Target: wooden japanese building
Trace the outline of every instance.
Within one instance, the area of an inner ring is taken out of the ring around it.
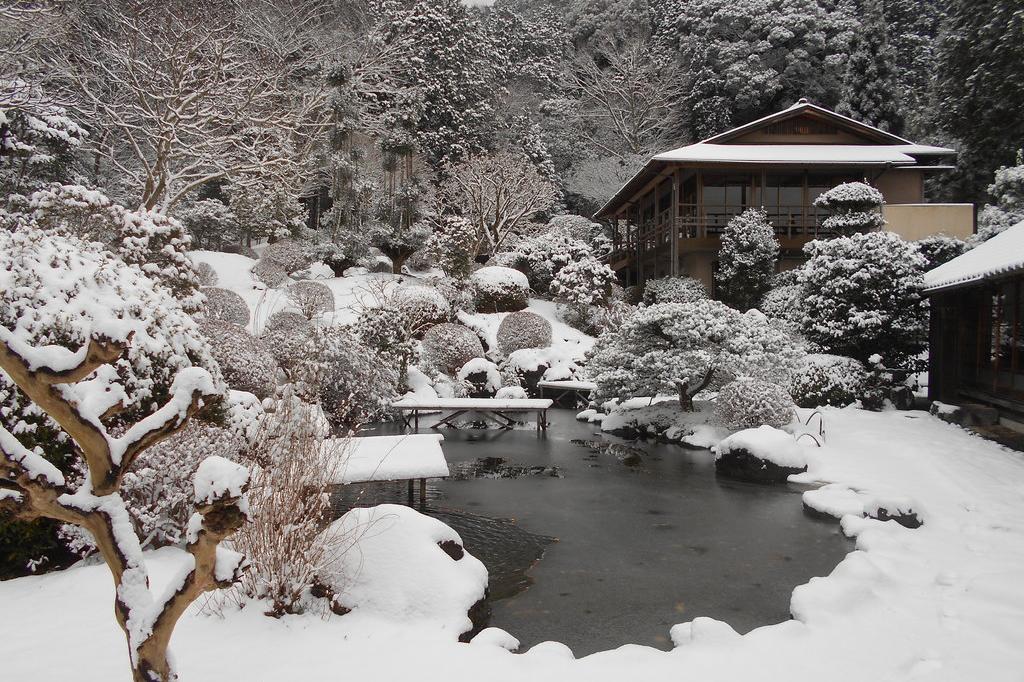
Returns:
[[[929,374],[929,398],[950,404],[978,403],[997,408],[1001,416],[1018,423],[1024,423],[1024,221],[963,254],[925,274],[925,286],[931,302]]]
[[[721,232],[731,218],[750,207],[764,207],[782,245],[782,269],[801,263],[803,243],[824,235],[821,225],[827,214],[813,205],[814,198],[838,184],[851,181],[867,182],[883,192],[887,227],[907,239],[917,239],[938,233],[967,238],[975,229],[972,204],[930,204],[925,201],[924,182],[928,174],[947,170],[956,153],[952,149],[920,145],[802,100],[790,108],[691,145],[656,155],[595,214],[595,218],[612,222],[615,248],[608,262],[627,284],[640,284],[650,278],[683,274],[701,279],[711,291]]]

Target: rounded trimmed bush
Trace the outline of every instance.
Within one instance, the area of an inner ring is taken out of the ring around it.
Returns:
[[[652,305],[664,303],[689,303],[707,299],[708,295],[704,286],[697,278],[685,277],[666,277],[649,280],[645,284],[642,296],[642,303],[646,305]]]
[[[484,351],[479,337],[470,329],[462,325],[447,323],[441,323],[430,328],[423,337],[423,356],[427,363],[439,371],[453,376],[472,359],[484,357]]]
[[[394,294],[394,304],[409,320],[410,328],[415,335],[420,335],[434,325],[448,321],[451,317],[451,307],[447,298],[437,289],[431,286],[419,284],[401,286]]]
[[[205,287],[200,290],[206,296],[206,302],[202,311],[205,318],[220,320],[233,323],[244,327],[249,323],[250,315],[248,306],[240,295],[230,290],[214,287]]]
[[[764,425],[775,427],[780,427],[792,422],[795,406],[792,398],[784,388],[776,384],[756,379],[743,378],[731,382],[722,387],[716,401],[716,409],[720,421],[728,427],[740,429],[754,428]]]
[[[218,281],[218,276],[216,272],[210,264],[206,262],[199,262],[196,267],[197,274],[201,286],[206,287],[215,287]]]
[[[526,348],[542,348],[550,346],[552,342],[552,327],[549,321],[535,313],[525,310],[511,313],[504,318],[498,328],[497,339],[500,352],[504,355]]]
[[[803,290],[799,284],[785,284],[774,288],[766,293],[757,308],[770,319],[781,322],[787,330],[795,333],[799,331],[802,314],[800,306]]]
[[[824,354],[810,354],[803,359],[789,382],[789,391],[798,406],[805,408],[813,408],[825,405],[843,407],[851,404],[861,397],[868,383],[869,373],[862,363],[855,359],[843,356]]]
[[[466,281],[451,277],[434,277],[423,280],[430,286],[438,290],[445,298],[449,302],[450,308],[453,314],[459,311],[475,312],[475,306],[471,289],[466,286]]]
[[[530,286],[526,275],[515,269],[498,266],[490,266],[478,269],[470,277],[470,283],[473,289],[475,307],[480,312],[488,313],[497,312],[514,312],[527,308]]]
[[[286,294],[289,300],[306,318],[311,320],[321,314],[333,312],[335,308],[335,299],[330,288],[319,282],[305,280],[289,285],[286,290]]]
[[[293,369],[308,356],[311,348],[311,343],[314,326],[304,315],[293,311],[279,311],[269,317],[263,331],[262,340],[279,365],[287,370]]]
[[[290,281],[290,279],[286,271],[276,264],[261,258],[253,267],[251,272],[256,279],[271,288],[277,288]]]
[[[261,259],[278,266],[287,274],[307,268],[311,265],[312,261],[308,252],[298,242],[288,239],[284,239],[269,245],[263,250]]]
[[[226,321],[213,319],[205,319],[199,322],[200,330],[209,342],[211,353],[219,365],[225,380],[230,388],[252,393],[261,398],[266,398],[273,394],[276,387],[276,378],[277,364],[272,354],[264,342],[250,335],[244,328]]]
[[[500,372],[495,364],[483,358],[474,358],[465,364],[458,372],[456,376],[458,380],[468,384],[469,397],[478,398],[484,398],[492,396],[502,387],[502,378]]]

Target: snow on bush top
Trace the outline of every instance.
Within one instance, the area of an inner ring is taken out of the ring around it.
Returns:
[[[842,407],[851,404],[858,398],[868,379],[868,373],[863,364],[855,359],[843,356],[824,354],[809,354],[802,360],[789,385],[789,392],[800,407],[811,408],[827,405]]]
[[[527,277],[520,271],[505,267],[491,266],[478,269],[470,276],[470,283],[474,292],[474,299],[478,312],[509,312],[521,310],[528,305],[529,283]]]
[[[512,268],[497,266],[479,268],[470,277],[471,282],[480,289],[492,289],[514,287],[525,289],[529,289],[529,283],[525,274]]]
[[[286,332],[297,331],[308,335],[313,327],[312,323],[304,316],[300,313],[292,311],[277,311],[268,318],[263,330],[264,336],[280,332]]]
[[[275,263],[261,258],[252,268],[252,273],[254,277],[268,287],[273,288],[279,287],[290,280],[287,272]]]
[[[468,362],[474,358],[481,358],[485,355],[479,338],[472,330],[462,325],[447,323],[442,323],[431,328],[425,335],[423,341],[423,355],[427,363],[439,371],[453,376]]]
[[[287,287],[286,294],[290,302],[308,319],[313,319],[324,313],[334,312],[335,302],[332,290],[320,282],[308,281],[295,282]]]
[[[331,545],[341,547],[340,558],[330,580],[342,605],[353,610],[355,614],[364,613],[395,621],[436,624],[454,640],[473,627],[467,613],[471,606],[484,597],[488,581],[487,570],[481,562],[465,551],[460,536],[444,523],[404,506],[390,504],[351,510],[324,531]]]
[[[815,206],[829,209],[844,208],[853,208],[860,209],[884,205],[884,197],[880,191],[863,182],[850,182],[838,185],[818,196],[814,201]]]
[[[288,239],[284,239],[269,245],[263,251],[261,259],[278,266],[288,274],[309,267],[312,261],[309,255],[298,242]]]
[[[807,460],[803,449],[789,433],[767,425],[763,425],[759,427],[746,429],[733,434],[720,442],[716,449],[716,460],[735,450],[742,449],[761,460],[771,462],[781,467],[800,468],[807,466]]]
[[[763,425],[780,427],[790,423],[793,419],[795,406],[791,397],[787,391],[776,384],[760,380],[743,378],[733,381],[722,387],[716,400],[716,410],[721,422],[731,428],[751,428]]]
[[[56,346],[76,350],[84,347],[92,335],[98,334],[120,342],[132,337],[126,353],[111,365],[114,371],[99,370],[119,388],[113,392],[124,402],[124,418],[130,421],[135,410],[148,410],[154,402],[161,403],[168,399],[174,378],[181,369],[194,366],[206,369],[221,387],[221,373],[194,320],[168,292],[134,266],[127,265],[100,245],[42,229],[30,222],[11,231],[12,226],[0,225],[0,325],[11,332],[13,340],[35,347]],[[17,424],[28,404],[18,398],[5,374],[0,373],[0,396],[5,396],[3,404],[4,423]]]
[[[526,348],[542,348],[552,345],[552,327],[550,321],[535,313],[523,310],[511,313],[504,317],[498,328],[497,335],[498,346],[502,355],[507,355],[518,350]]]
[[[446,297],[437,289],[431,286],[423,285],[406,285],[397,289],[394,295],[394,303],[406,316],[414,333],[418,333],[430,326],[448,320],[451,315],[451,306]]]
[[[466,363],[458,372],[456,378],[460,381],[468,381],[472,375],[484,375],[485,379],[481,387],[488,393],[493,393],[502,387],[502,380],[500,372],[495,364],[483,358],[474,358]]]
[[[642,302],[646,305],[652,305],[662,303],[688,303],[708,299],[707,292],[703,284],[698,280],[691,277],[666,277],[647,281],[644,287]]]
[[[230,290],[214,287],[206,287],[201,290],[207,299],[202,312],[207,318],[221,320],[239,325],[244,327],[249,323],[250,315],[248,306],[240,295]]]
[[[558,300],[577,306],[591,306],[605,303],[611,295],[613,284],[617,281],[615,273],[608,265],[594,257],[588,257],[568,264],[560,270],[551,283],[550,291]]]
[[[214,501],[233,498],[240,498],[243,494],[249,479],[248,469],[242,465],[217,455],[212,455],[205,458],[200,464],[194,476],[194,502],[198,505],[214,503]]]

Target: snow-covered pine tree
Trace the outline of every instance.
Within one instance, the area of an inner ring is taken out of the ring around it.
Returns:
[[[726,226],[721,236],[721,248],[719,252],[719,268],[716,278],[719,297],[723,302],[740,311],[745,311],[757,306],[765,293],[771,289],[780,247],[773,228],[764,210],[751,208],[731,219]]]
[[[899,135],[903,126],[896,75],[895,54],[890,45],[882,0],[864,0],[861,4],[861,21],[854,37],[847,65],[841,99],[836,112]]]
[[[973,245],[983,242],[1024,219],[1024,151],[1019,150],[1017,156],[1017,165],[999,168],[995,173],[994,181],[988,188],[988,192],[995,202],[984,206],[978,217],[978,232],[968,241]]]
[[[832,213],[822,222],[823,229],[841,234],[864,233],[879,229],[886,224],[881,210],[885,199],[880,191],[863,182],[842,183],[820,195],[814,201],[814,206],[828,210]]]
[[[803,249],[810,259],[800,270],[800,283],[803,293],[801,329],[807,339],[825,352],[852,357],[864,362],[877,353],[884,356],[887,366],[900,367],[909,364],[926,345],[927,305],[922,294],[922,276],[926,261],[915,245],[890,232],[882,231],[810,242]]]

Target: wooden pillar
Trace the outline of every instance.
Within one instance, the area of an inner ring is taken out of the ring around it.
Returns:
[[[679,234],[678,221],[681,192],[681,181],[679,169],[673,173],[672,183],[672,200],[669,223],[671,256],[670,267],[670,275],[676,277],[680,275],[679,264]]]
[[[701,169],[696,169],[696,214],[695,218],[697,223],[697,228],[695,232],[695,237],[705,237],[706,223],[704,219],[703,181],[703,175]]]

